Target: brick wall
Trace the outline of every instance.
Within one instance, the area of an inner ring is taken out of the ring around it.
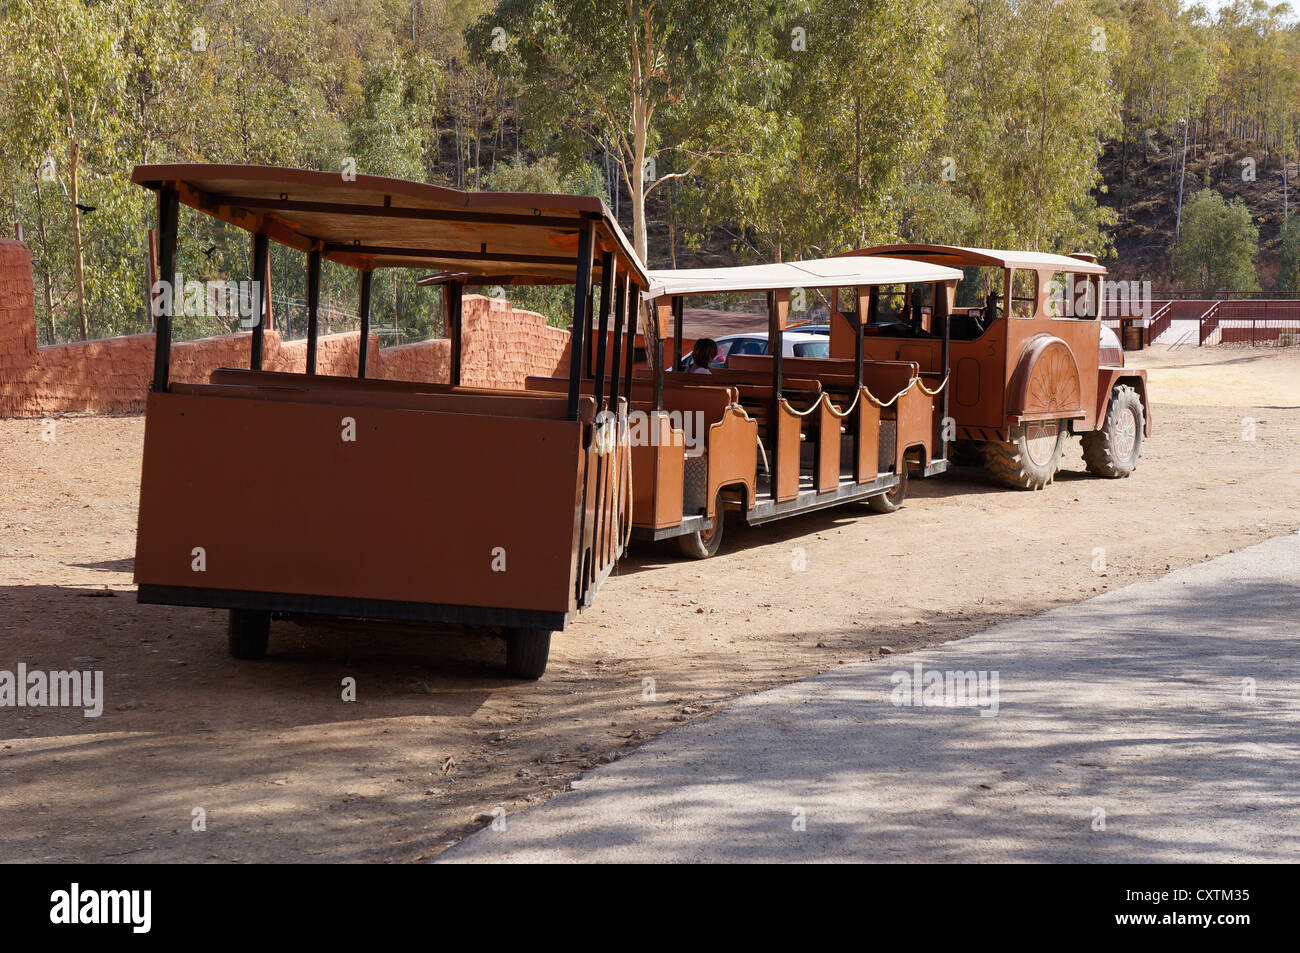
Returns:
[[[24,243],[0,239],[0,417],[42,416],[64,412],[142,412],[154,360],[154,336],[145,334],[37,348],[30,253]],[[466,385],[518,389],[528,375],[560,375],[567,374],[569,333],[549,326],[540,314],[513,308],[507,301],[468,294],[463,300],[462,380]],[[449,376],[450,342],[441,338],[380,350],[377,336],[371,336],[368,377],[400,380],[445,382]],[[174,344],[171,354],[171,380],[202,382],[219,366],[247,367],[251,334],[245,332]],[[354,332],[320,337],[318,341],[317,373],[332,375],[356,376],[360,335]],[[282,342],[276,332],[268,329],[264,337],[264,368],[300,372],[306,367],[306,341]]]

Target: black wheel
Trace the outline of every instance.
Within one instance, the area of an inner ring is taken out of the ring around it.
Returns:
[[[891,513],[896,511],[902,506],[906,496],[908,480],[908,468],[905,462],[899,473],[899,482],[886,493],[871,497],[866,501],[869,508],[876,512],[883,513]]]
[[[967,440],[956,440],[949,443],[948,448],[948,458],[951,465],[958,467],[983,467],[985,462],[984,446],[982,442]]]
[[[725,512],[720,498],[715,505],[715,515],[712,526],[707,530],[701,530],[678,537],[678,543],[681,553],[688,558],[701,559],[710,558],[718,552],[722,540],[725,520]]]
[[[1044,421],[1011,427],[1009,442],[994,441],[986,444],[986,468],[997,481],[1011,488],[1039,490],[1051,483],[1060,465],[1067,427],[1060,421]]]
[[[1115,387],[1108,403],[1106,415],[1099,430],[1085,433],[1082,438],[1083,455],[1087,470],[1095,475],[1110,478],[1128,477],[1137,466],[1142,444],[1144,427],[1144,411],[1140,397],[1134,388],[1122,384]]]
[[[237,610],[230,610],[228,628],[229,648],[231,656],[237,659],[255,660],[263,658],[267,652],[271,617],[269,612],[253,610]]]
[[[531,680],[540,679],[545,672],[548,663],[550,642],[552,631],[543,629],[521,629],[510,630],[506,636],[507,642],[506,665],[507,673],[510,677]]]

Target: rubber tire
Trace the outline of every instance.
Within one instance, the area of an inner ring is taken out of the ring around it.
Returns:
[[[892,513],[901,508],[906,497],[908,481],[908,469],[905,464],[899,475],[899,483],[888,492],[871,497],[866,502],[867,506],[872,510],[879,513]]]
[[[1059,468],[1066,438],[1067,428],[1064,421],[1056,421],[1057,429],[1056,441],[1049,459],[1041,463],[1034,460],[1028,452],[1027,429],[1024,424],[1011,428],[1011,440],[1006,442],[998,441],[988,442],[985,447],[985,467],[997,482],[1011,488],[1033,490],[1041,490],[1052,482]],[[1030,427],[1041,426],[1030,423]]]
[[[724,533],[725,513],[720,500],[715,505],[715,515],[712,528],[708,531],[697,531],[677,537],[679,549],[684,557],[696,559],[706,559],[712,557],[719,551]]]
[[[268,648],[271,613],[266,611],[233,609],[229,612],[228,633],[229,650],[232,657],[244,660],[257,660],[265,657]]]
[[[948,458],[951,465],[957,467],[968,467],[983,468],[985,461],[984,442],[969,440],[956,440],[949,443],[948,448]]]
[[[506,671],[509,677],[530,680],[539,680],[544,674],[547,668],[552,631],[546,629],[520,628],[507,631]]]
[[[1130,385],[1120,384],[1114,388],[1108,402],[1105,419],[1100,430],[1082,434],[1083,456],[1087,470],[1094,475],[1112,479],[1128,477],[1136,468],[1140,455],[1145,424],[1145,415],[1140,396]],[[1131,411],[1134,428],[1133,444],[1128,459],[1123,459],[1116,446],[1119,424],[1124,414]]]

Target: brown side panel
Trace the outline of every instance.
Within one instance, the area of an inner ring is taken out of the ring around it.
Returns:
[[[924,449],[926,462],[933,460],[933,437],[935,425],[935,399],[915,386],[897,400],[898,437],[897,448],[897,457],[898,473],[902,472],[904,454],[907,448],[920,444]]]
[[[632,447],[634,523],[637,527],[659,529],[681,525],[682,517],[685,442],[683,431],[672,429],[670,419],[650,414],[638,426],[647,428],[644,436],[632,430]],[[657,428],[657,436],[650,433],[648,428]]]
[[[839,486],[841,435],[841,420],[832,411],[829,399],[824,397],[815,416],[819,418],[816,484],[818,492],[827,492],[835,490]]]
[[[138,584],[270,592],[566,612],[574,607],[573,555],[580,434],[577,422],[178,394],[149,394],[135,571]],[[355,443],[342,440],[345,416],[355,420]],[[504,549],[506,572],[493,571],[494,548]],[[206,571],[194,571],[195,548],[203,549]]]
[[[757,471],[757,423],[733,408],[727,408],[720,422],[711,426],[709,432],[709,491],[706,514],[712,519],[716,514],[717,491],[722,487],[739,483],[746,487],[746,500],[752,505],[755,499],[755,486]]]
[[[860,398],[855,414],[858,431],[857,450],[857,474],[859,483],[871,483],[877,478],[879,465],[879,446],[881,413],[879,408],[869,402],[864,393]]]
[[[801,429],[802,419],[789,410],[784,402],[780,402],[778,414],[778,454],[776,479],[777,503],[795,499],[798,494],[799,484]]]
[[[1007,339],[1009,325],[1006,319],[999,319],[979,338],[973,341],[952,341],[950,345],[950,364],[953,370],[954,399],[950,402],[949,411],[959,426],[994,428],[1002,426],[1005,394]],[[929,360],[919,362],[922,370],[939,371],[941,342],[869,336],[864,340],[864,356],[867,361],[898,361],[904,343],[929,349]]]

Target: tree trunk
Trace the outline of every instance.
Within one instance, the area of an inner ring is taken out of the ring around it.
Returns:
[[[634,250],[643,263],[649,264],[647,255],[646,188],[645,167],[648,132],[647,110],[644,98],[640,95],[634,95],[633,106],[633,146],[632,167],[629,171],[631,183],[631,196],[633,215],[633,234]]]
[[[79,147],[74,138],[69,146],[70,166],[70,198],[73,226],[75,282],[80,339],[84,341],[88,339],[88,325],[85,306],[84,281],[84,266],[82,240],[80,221],[78,169]]]
[[[56,343],[53,309],[54,306],[50,270],[50,253],[43,211],[43,199],[40,182],[40,169],[38,165],[35,175],[38,221],[38,233],[42,250],[42,275],[47,331],[50,345]]]

